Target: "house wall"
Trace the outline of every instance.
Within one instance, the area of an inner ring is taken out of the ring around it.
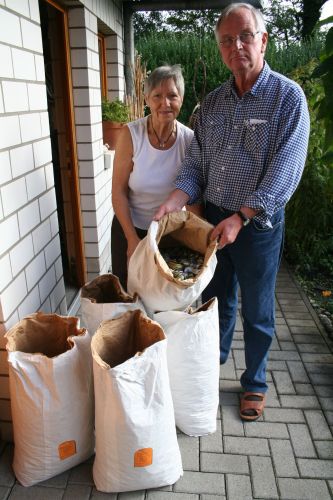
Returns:
[[[62,266],[47,105],[42,41],[38,0],[0,0],[0,262],[0,438],[7,440],[12,439],[12,431],[5,332],[22,318],[37,310],[67,314],[69,305],[66,301]],[[123,33],[121,3],[116,0],[85,0],[70,9],[68,14],[75,125],[76,133],[83,236],[88,280],[110,269],[110,227],[113,214],[111,203],[111,169],[104,169],[101,117],[101,102],[97,32],[99,27],[107,33],[108,96],[124,98]]]

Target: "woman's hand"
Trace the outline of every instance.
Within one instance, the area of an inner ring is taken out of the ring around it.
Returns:
[[[128,265],[130,257],[131,257],[140,241],[141,241],[139,237],[138,236],[134,236],[129,240],[127,242],[127,265]]]

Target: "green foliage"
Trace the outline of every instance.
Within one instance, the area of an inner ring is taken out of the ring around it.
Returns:
[[[124,103],[118,99],[111,101],[106,99],[102,99],[102,121],[111,121],[120,123],[124,123],[129,121],[129,106]]]
[[[325,134],[324,123],[319,117],[318,103],[323,99],[324,89],[321,81],[311,79],[311,75],[318,61],[313,60],[305,66],[294,70],[290,76],[301,85],[306,95],[309,107],[311,126],[311,130],[307,160],[302,178],[299,186],[286,208],[286,258],[297,267],[302,274],[313,275],[319,272],[333,277],[333,171],[330,165],[323,157],[323,153],[325,145]]]
[[[204,87],[206,94],[216,88],[228,78],[230,73],[221,60],[215,37],[212,33],[199,36],[188,34],[169,33],[155,33],[145,37],[140,37],[136,44],[136,48],[142,59],[147,65],[147,70],[150,71],[163,64],[180,64],[183,70],[185,82],[185,97],[179,119],[184,123],[188,123],[191,114],[201,96]],[[279,46],[271,40],[267,48],[266,58],[272,69],[282,73],[287,74],[300,64],[306,64],[311,58],[319,56],[323,46],[323,39],[318,36],[303,44],[297,43],[291,43],[288,49]],[[197,64],[200,60],[205,63],[207,76],[205,81],[201,65]]]

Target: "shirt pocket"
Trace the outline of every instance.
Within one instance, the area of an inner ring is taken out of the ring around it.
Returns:
[[[244,149],[252,153],[265,152],[267,149],[269,138],[269,134],[270,126],[269,122],[251,123],[248,120],[244,125]]]

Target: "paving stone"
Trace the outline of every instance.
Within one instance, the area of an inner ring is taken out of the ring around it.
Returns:
[[[118,500],[144,500],[145,496],[145,490],[142,490],[138,491],[122,492],[118,494]]]
[[[63,500],[88,500],[90,499],[91,489],[93,489],[89,486],[75,484],[71,484],[73,485],[70,485],[66,488],[65,493],[63,497]]]
[[[244,351],[236,350],[232,352],[234,353],[233,354],[235,363],[235,367],[238,369],[242,369],[244,370],[246,368],[245,363],[245,356]]]
[[[310,363],[305,363],[305,367],[308,373],[313,373],[324,374],[333,376],[333,364],[308,362]]]
[[[1,456],[0,467],[0,486],[7,487],[11,487],[15,482],[15,477],[12,469],[13,453],[13,445],[7,445],[4,450]]]
[[[325,386],[315,385],[314,387],[315,393],[318,395],[316,396],[327,397],[333,398],[333,386]]]
[[[275,332],[277,337],[279,341],[291,341],[293,340],[288,326],[286,325],[276,325],[275,328]]]
[[[290,327],[311,327],[315,329],[316,328],[316,324],[312,318],[310,319],[294,319],[290,318],[286,320],[288,321],[287,322]]]
[[[220,403],[222,406],[239,406],[239,394],[237,393],[227,393],[220,391]]]
[[[284,350],[291,351],[295,351],[298,349],[293,341],[280,341],[279,343],[281,350],[286,351]]]
[[[324,344],[324,342],[321,336],[319,335],[312,335],[314,336],[309,335],[295,334],[293,336],[294,341],[296,344],[301,343],[321,344]]]
[[[329,425],[333,425],[333,411],[325,411],[324,413],[326,418]]]
[[[246,437],[274,438],[282,438],[288,439],[289,437],[287,427],[285,423],[277,423],[254,421],[256,422],[249,422],[244,424]]]
[[[327,345],[325,344],[321,344],[303,343],[298,343],[298,348],[301,353],[330,353],[330,351]]]
[[[333,399],[331,398],[319,397],[319,399],[321,406],[323,410],[333,410]]]
[[[271,360],[269,358],[267,365],[267,370],[271,371],[275,370],[279,370],[284,371],[282,370],[287,370],[287,365],[285,361],[281,361]]]
[[[251,485],[250,477],[238,475],[228,474],[226,478],[227,486],[227,498],[231,500],[253,500]]]
[[[295,409],[265,408],[264,415],[264,420],[267,421],[272,422],[295,423],[301,423],[305,422],[304,414],[301,410]]]
[[[239,416],[239,407],[235,406],[223,407],[223,404],[221,408],[222,414],[222,422],[223,436],[230,435],[240,436],[244,436],[244,427],[242,422]]]
[[[63,489],[45,487],[37,486],[32,486],[28,488],[22,486],[18,484],[15,484],[10,494],[9,500],[14,500],[62,500],[64,493]]]
[[[222,453],[223,451],[222,434],[221,427],[222,423],[218,419],[217,424],[216,432],[199,438],[200,442],[200,451],[203,452],[213,452]]]
[[[115,493],[105,493],[97,491],[95,487],[94,489],[93,487],[91,495],[90,500],[117,500],[117,494]]]
[[[281,309],[285,310],[286,308],[286,306],[290,306],[291,309],[289,310],[293,310],[293,307],[298,306],[304,306],[304,303],[302,299],[290,300],[292,299],[286,298],[280,298],[278,302],[279,302]]]
[[[178,434],[177,438],[181,453],[183,468],[184,470],[188,470],[199,471],[199,437],[190,437],[184,434]]]
[[[158,491],[148,491],[147,494],[147,500],[199,500],[199,495],[195,494],[179,493],[166,492]]]
[[[10,490],[10,488],[8,488],[0,486],[0,500],[7,500],[9,496]]]
[[[281,317],[276,317],[275,320],[275,325],[287,326],[286,320],[285,320],[283,316],[279,316]]]
[[[225,493],[224,475],[216,473],[190,472],[186,472],[183,477],[180,478],[174,486],[174,492],[197,493],[199,494],[204,493],[220,495],[220,494],[224,495]]]
[[[273,439],[269,441],[272,452],[272,457],[276,473],[277,476],[284,477],[299,477],[299,475],[293,451],[290,442],[287,440],[283,440]]]
[[[227,361],[227,362],[222,365],[220,365],[220,378],[223,379],[235,380],[236,378],[235,370],[234,361],[232,357],[229,357]]]
[[[200,500],[219,500],[227,498],[223,495],[215,495],[204,494],[200,495]]]
[[[94,484],[92,473],[92,465],[87,463],[83,463],[72,469],[69,478],[69,483],[75,483],[91,485],[93,486]]]
[[[266,394],[266,398],[265,409],[271,407],[280,407],[280,403],[276,390],[274,383],[272,383],[267,381],[268,390],[267,390]]]
[[[306,353],[301,353],[301,357],[303,362],[305,363],[307,362],[328,364],[326,363],[333,363],[333,355],[331,354],[326,354]]]
[[[244,349],[244,340],[242,339],[233,339],[232,345],[232,349]]]
[[[65,471],[64,473],[60,474],[40,483],[39,482],[39,486],[44,486],[60,488],[65,488],[67,485],[68,480],[70,473],[70,471]]]
[[[280,345],[276,337],[273,337],[272,342],[270,348],[270,350],[280,350]]]
[[[332,500],[327,486],[325,481],[321,480],[304,479],[278,478],[278,484],[281,496],[281,499],[296,500]]]
[[[296,392],[289,374],[287,371],[272,371],[272,374],[273,378],[276,388],[278,394],[295,394]]]
[[[283,395],[281,396],[280,397],[282,407],[296,408],[313,409],[320,408],[319,402],[316,396],[303,396],[297,395],[293,396]]]
[[[309,458],[316,457],[316,453],[311,438],[309,431],[307,426],[302,424],[287,424],[289,431],[292,444],[294,451],[296,457]]]
[[[333,497],[333,479],[332,481],[328,481],[329,487],[331,491],[332,495],[332,499]]]
[[[239,474],[249,474],[249,469],[247,457],[238,455],[228,454],[206,453],[201,453],[201,471],[204,472],[232,473]]]
[[[267,439],[260,438],[238,437],[228,436],[224,436],[224,447],[225,453],[239,454],[246,455],[254,455],[269,456],[269,452],[268,443]]]
[[[305,416],[313,439],[328,440],[332,439],[332,435],[329,428],[324,415],[322,411],[305,411]]]
[[[310,373],[309,376],[312,383],[312,384],[317,385],[333,385],[333,378],[331,374],[314,373]]]
[[[300,471],[300,475],[304,477],[326,479],[333,479],[333,460],[313,459],[306,459],[298,458],[298,464]]]
[[[305,305],[304,309],[303,306],[301,309],[303,310],[293,311],[284,311],[284,315],[286,318],[287,319],[311,319],[312,321],[312,317]]]
[[[318,457],[322,459],[332,459],[333,457],[333,441],[321,441],[317,440],[319,441],[314,441],[314,444],[317,451]]]
[[[295,387],[297,395],[306,395],[304,396],[310,395],[314,395],[315,393],[313,386],[311,384],[307,384],[295,383]]]
[[[254,497],[266,498],[271,499],[279,498],[272,464],[270,457],[249,456],[252,480]]]
[[[317,327],[309,326],[290,326],[290,330],[292,334],[300,334],[307,335],[305,334],[312,335],[320,335],[320,333]]]
[[[300,356],[298,352],[296,351],[271,351],[269,355],[269,359],[272,361],[300,361]]]
[[[241,392],[241,387],[239,381],[235,380],[220,380],[219,383],[219,387],[220,391],[227,392],[233,392],[233,393],[237,392]]]
[[[287,317],[287,313],[292,315],[294,311],[295,312],[305,312],[305,314],[308,310],[304,302],[300,302],[302,303],[298,303],[298,305],[288,304],[284,304],[283,309],[283,311],[286,317]]]

